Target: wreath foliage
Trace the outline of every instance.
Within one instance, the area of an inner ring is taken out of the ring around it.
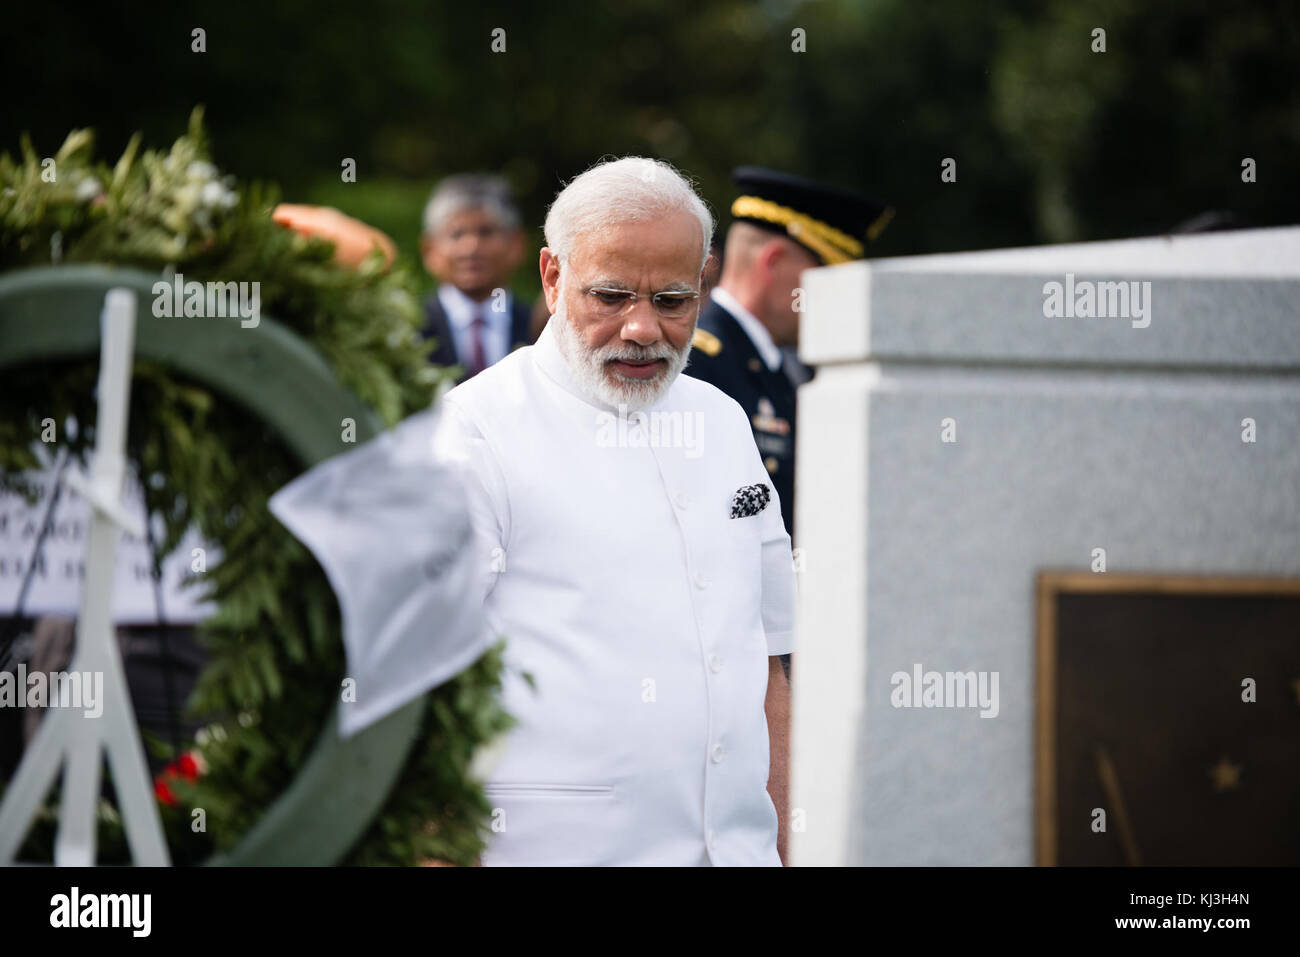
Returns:
[[[297,774],[337,701],[344,658],[336,596],[314,558],[267,510],[267,499],[303,469],[281,438],[241,407],[155,363],[136,360],[132,384],[127,456],[143,488],[148,511],[164,530],[155,552],[155,572],[191,526],[221,551],[220,561],[193,581],[218,608],[197,630],[209,657],[187,709],[207,722],[192,745],[203,774],[177,777],[170,784],[176,803],[161,806],[174,863],[195,863],[233,846]],[[271,221],[278,190],[256,183],[243,188],[212,166],[198,108],[186,132],[166,151],[141,151],[138,134],[113,166],[94,161],[92,133],[74,130],[53,158],[54,179],[25,136],[18,158],[0,154],[0,271],[62,263],[102,263],[182,273],[188,281],[260,281],[262,310],[316,348],[340,380],[388,426],[429,404],[447,373],[430,365],[418,333],[421,313],[412,278],[402,265],[388,270],[378,252],[355,270],[332,262],[333,244],[297,234]],[[513,723],[500,706],[501,645],[431,693],[416,742],[384,807],[342,863],[410,865],[429,858],[471,864],[483,848],[491,808],[472,770],[475,752]],[[59,422],[59,446],[84,467],[94,441],[96,358],[4,369],[0,377],[0,487],[33,496],[21,473],[41,467],[42,420]],[[126,860],[125,840],[115,809],[101,801],[100,861]],[[20,855],[26,860],[50,859],[57,805],[50,801]],[[189,808],[205,809],[206,831],[192,831]],[[84,424],[63,434],[65,422]]]

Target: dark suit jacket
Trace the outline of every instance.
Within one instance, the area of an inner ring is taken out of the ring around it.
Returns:
[[[793,536],[795,429],[795,386],[783,370],[771,371],[738,321],[715,301],[709,300],[702,310],[697,325],[696,341],[684,374],[709,382],[738,402],[749,419],[756,443],[780,500],[782,515],[787,531]]]
[[[435,340],[435,347],[430,356],[430,361],[439,366],[467,365],[467,358],[463,359],[456,354],[455,337],[451,333],[448,318],[435,291],[425,303],[426,321],[422,331],[422,338]],[[510,351],[531,344],[530,329],[532,307],[517,296],[511,296]],[[466,376],[463,370],[457,381],[464,381]]]

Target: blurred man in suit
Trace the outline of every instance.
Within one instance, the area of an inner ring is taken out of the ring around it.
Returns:
[[[504,178],[478,174],[449,176],[437,185],[424,211],[421,256],[426,269],[439,280],[439,287],[427,302],[424,338],[437,341],[430,360],[440,365],[459,365],[463,371],[458,381],[472,377],[518,347],[533,342],[529,327],[531,306],[515,297],[506,284],[521,261],[526,247],[519,213]]]
[[[740,194],[731,207],[733,220],[726,237],[721,276],[700,313],[687,374],[713,384],[737,401],[746,413],[765,466],[777,491],[786,528],[793,538],[795,424],[795,389],[813,374],[790,354],[798,344],[799,316],[794,295],[805,269],[851,261],[864,255],[863,235],[873,240],[893,213],[884,203],[855,193],[759,167],[741,167],[732,173]]]

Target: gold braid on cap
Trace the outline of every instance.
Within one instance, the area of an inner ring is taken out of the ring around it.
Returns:
[[[867,237],[868,241],[874,242],[880,233],[892,219],[894,215],[894,209],[891,207],[885,209],[869,227],[867,233]]]
[[[816,251],[828,265],[845,263],[861,257],[864,250],[863,244],[842,231],[798,211],[758,197],[745,195],[736,199],[731,209],[732,216],[758,219],[784,226],[792,239]]]

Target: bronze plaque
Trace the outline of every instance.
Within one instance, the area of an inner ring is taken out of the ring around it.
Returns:
[[[1045,572],[1038,575],[1036,815],[1037,863],[1069,865],[1300,865],[1300,580]]]

